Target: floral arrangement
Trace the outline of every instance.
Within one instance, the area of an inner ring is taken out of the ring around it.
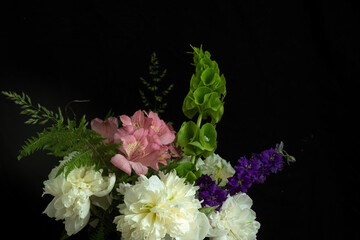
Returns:
[[[64,222],[66,232],[62,239],[69,237],[88,227],[89,239],[127,239],[131,240],[156,239],[196,240],[205,238],[227,240],[233,239],[246,240],[255,239],[260,225],[252,208],[252,200],[246,193],[253,183],[263,183],[268,175],[284,169],[284,162],[295,162],[294,158],[283,149],[283,143],[248,158],[244,156],[233,166],[216,153],[217,143],[216,125],[221,119],[224,112],[224,100],[226,93],[226,80],[208,51],[193,47],[193,55],[195,71],[191,78],[189,91],[183,102],[183,112],[189,121],[184,122],[178,132],[155,112],[136,111],[131,117],[124,115],[119,117],[109,116],[104,119],[94,118],[89,124],[84,116],[78,121],[74,119],[65,119],[60,108],[54,112],[39,104],[33,105],[29,95],[3,91],[2,93],[22,107],[21,114],[30,116],[26,124],[52,124],[34,137],[27,140],[20,151],[18,159],[28,156],[38,150],[45,150],[50,154],[62,159],[56,167],[50,172],[48,180],[44,181],[44,193],[54,197],[43,213],[50,217]]]

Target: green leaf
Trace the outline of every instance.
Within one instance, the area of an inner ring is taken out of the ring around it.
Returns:
[[[214,211],[218,206],[219,208],[219,205],[215,205],[217,206],[209,207],[203,207],[198,210],[206,215],[208,215]]]
[[[89,232],[89,240],[105,240],[105,230],[104,223],[100,220],[96,228],[94,228],[90,226],[89,227],[88,234]]]
[[[194,164],[190,162],[182,162],[184,163],[180,163],[175,169],[177,173],[178,176],[184,178],[187,174],[190,170],[191,171],[195,169],[195,164]]]
[[[61,240],[69,239],[71,237],[69,236],[68,236],[66,231],[65,228],[62,232],[60,239]]]
[[[182,178],[185,178],[187,182],[193,184],[197,178],[201,176],[201,172],[200,170],[196,170],[196,167],[194,163],[190,162],[182,162],[184,163],[180,163],[175,169],[176,171],[178,176]]]
[[[193,184],[196,180],[198,177],[191,171],[190,171],[186,174],[185,178],[189,183]]]

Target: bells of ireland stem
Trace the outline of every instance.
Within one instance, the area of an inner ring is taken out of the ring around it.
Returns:
[[[193,47],[194,60],[195,68],[195,72],[192,76],[190,82],[190,88],[188,93],[184,100],[182,109],[184,113],[189,119],[193,119],[197,114],[198,118],[196,123],[192,121],[184,122],[177,135],[177,140],[180,146],[183,147],[185,154],[195,156],[202,156],[206,157],[212,154],[215,150],[217,146],[217,135],[215,127],[215,124],[220,121],[224,112],[224,98],[226,94],[226,81],[224,75],[220,75],[220,71],[217,62],[211,59],[211,54],[207,51],[203,51],[201,47],[199,48]],[[202,120],[208,120],[210,121],[202,125]]]

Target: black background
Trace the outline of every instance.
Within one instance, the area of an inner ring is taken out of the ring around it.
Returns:
[[[33,101],[54,110],[76,99],[90,99],[89,103],[75,103],[71,105],[78,115],[86,114],[88,120],[97,117],[103,118],[111,108],[117,115],[132,115],[137,109],[144,109],[138,91],[141,76],[146,77],[150,54],[155,51],[163,68],[167,68],[166,84],[174,83],[174,89],[168,99],[168,106],[162,118],[173,123],[176,131],[186,119],[181,110],[182,102],[188,90],[189,81],[193,70],[190,45],[201,46],[212,53],[227,81],[227,93],[224,116],[218,125],[218,154],[234,164],[239,157],[272,147],[282,140],[287,151],[296,157],[297,162],[280,173],[269,177],[264,184],[253,186],[248,193],[254,202],[253,208],[261,225],[258,235],[260,240],[303,239],[360,239],[358,228],[359,206],[358,135],[356,131],[358,106],[359,54],[359,9],[352,2],[300,1],[175,1],[170,4],[151,1],[119,1],[112,3],[101,1],[23,1],[1,2],[0,59],[0,89],[28,93]],[[19,115],[19,108],[1,96],[1,203],[3,235],[7,230],[14,239],[25,236],[41,239],[59,239],[63,224],[41,214],[51,199],[50,195],[41,198],[43,183],[52,168],[57,164],[57,160],[40,152],[20,161],[16,160],[17,153],[26,138],[33,136],[41,127],[24,125],[26,118]]]

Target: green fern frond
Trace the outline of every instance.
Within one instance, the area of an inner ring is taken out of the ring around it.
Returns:
[[[56,176],[57,176],[64,172],[65,174],[65,178],[67,178],[68,174],[76,168],[78,168],[88,166],[88,167],[95,166],[95,170],[99,170],[99,164],[93,160],[97,160],[92,158],[93,154],[93,149],[89,148],[90,149],[82,150],[80,151],[75,153],[69,160],[62,164],[58,171]]]
[[[88,147],[90,143],[93,144],[101,142],[103,140],[100,135],[95,132],[91,130],[86,128],[88,124],[84,116],[81,120],[78,126],[74,120],[68,120],[67,125],[65,125],[60,121],[50,127],[45,129],[35,137],[29,138],[22,147],[22,148],[18,157],[19,160],[24,157],[30,155],[36,151],[41,150],[46,150],[52,155],[59,157],[63,157],[74,151],[77,151],[84,148]]]
[[[94,131],[87,128],[89,124],[86,119],[85,114],[77,124],[77,120],[64,119],[60,107],[57,112],[51,111],[39,104],[36,106],[33,105],[29,96],[24,93],[20,94],[3,91],[2,93],[17,104],[21,106],[21,114],[29,115],[30,119],[25,122],[29,124],[43,124],[52,119],[53,123],[50,127],[45,128],[35,136],[27,139],[21,149],[17,158],[21,159],[32,154],[37,151],[42,150],[47,151],[49,155],[52,155],[66,159],[59,167],[58,175],[64,172],[66,177],[73,169],[85,166],[95,166],[95,169],[105,169],[106,172],[110,171],[114,172],[119,170],[108,161],[113,156],[118,153],[118,149],[122,143],[105,143],[101,135]]]

